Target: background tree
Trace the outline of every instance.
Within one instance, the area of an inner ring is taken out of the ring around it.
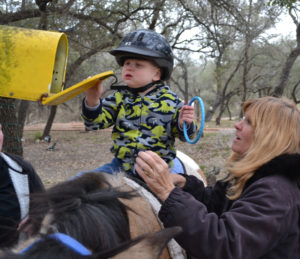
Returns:
[[[296,45],[291,51],[287,58],[284,66],[281,72],[279,83],[276,87],[274,91],[274,96],[280,96],[282,95],[287,84],[288,79],[290,74],[290,72],[296,60],[300,54],[300,19],[299,15],[300,7],[300,3],[293,0],[289,0],[291,1],[273,1],[272,0],[273,4],[277,4],[283,6],[287,6],[289,15],[293,21],[296,27]],[[297,89],[298,84],[294,85]],[[296,99],[294,95],[293,97],[296,102]]]

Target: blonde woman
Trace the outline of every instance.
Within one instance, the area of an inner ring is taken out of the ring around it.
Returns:
[[[229,175],[225,180],[219,181],[212,187],[205,188],[202,182],[191,176],[185,176],[168,174],[168,166],[152,151],[140,152],[137,159],[136,170],[152,190],[163,201],[159,216],[165,227],[178,226],[183,227],[183,233],[176,238],[180,245],[191,255],[198,258],[222,259],[229,258],[235,259],[274,258],[291,259],[300,258],[300,113],[295,104],[284,98],[265,97],[247,100],[243,106],[244,118],[235,125],[236,132],[232,147],[233,152],[227,163]]]

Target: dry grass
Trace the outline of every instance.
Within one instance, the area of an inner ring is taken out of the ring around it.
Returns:
[[[90,170],[94,169],[111,160],[113,156],[110,152],[110,148],[112,143],[111,138],[111,132],[106,130],[94,132],[86,132],[82,130],[74,131],[51,131],[51,143],[47,143],[43,141],[35,141],[36,136],[39,135],[39,131],[25,131],[23,144],[24,152],[24,158],[32,163],[46,185],[51,185],[60,181],[67,179],[81,171]],[[225,129],[222,127],[232,128],[233,122],[225,122],[221,127],[217,128],[211,123],[206,124],[204,136],[195,144],[190,144],[177,140],[176,145],[177,149],[185,153],[192,158],[199,164],[202,169],[207,175],[211,172],[220,169],[219,178],[224,175],[223,166],[226,159],[229,155],[231,150],[232,130]],[[47,148],[56,141],[55,151],[48,151]]]

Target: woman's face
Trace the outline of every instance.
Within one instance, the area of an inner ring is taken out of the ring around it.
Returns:
[[[249,117],[246,111],[244,118],[240,121],[235,124],[236,134],[235,132],[235,137],[233,141],[232,148],[233,151],[241,155],[245,153],[249,148],[252,142],[253,138],[253,128]]]
[[[2,151],[3,139],[2,125],[0,123],[0,153]]]

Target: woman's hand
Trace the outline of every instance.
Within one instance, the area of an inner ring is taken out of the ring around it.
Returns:
[[[154,193],[164,202],[167,198],[172,190],[175,188],[167,163],[155,153],[151,151],[144,151],[146,152],[140,151],[136,159],[136,163],[135,168],[137,172],[143,179],[147,184],[153,193]]]
[[[179,187],[182,188],[183,188],[186,182],[186,178],[184,177],[180,174],[171,173],[170,175],[174,185]]]
[[[98,105],[100,101],[98,100],[101,98],[103,90],[102,82],[101,80],[95,84],[96,85],[86,90],[86,104],[91,107],[94,107]]]

